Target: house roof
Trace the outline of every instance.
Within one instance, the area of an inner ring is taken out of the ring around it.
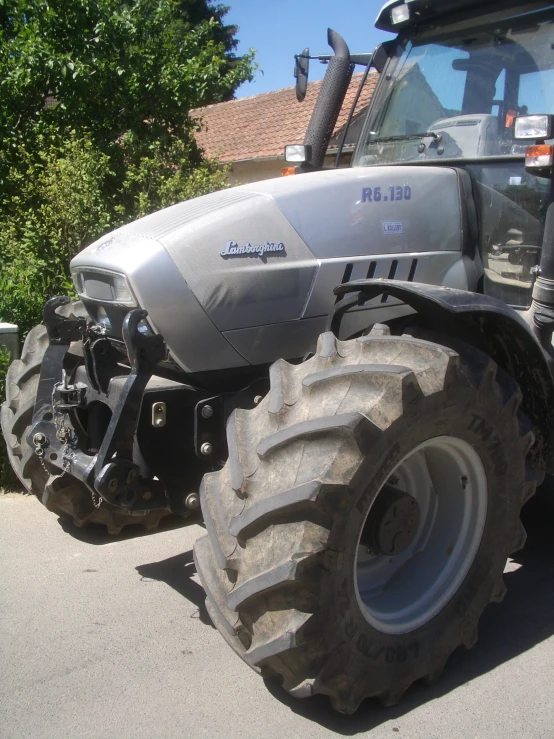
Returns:
[[[197,142],[209,158],[218,158],[223,161],[235,161],[283,157],[285,144],[302,142],[323,81],[309,82],[305,100],[301,104],[297,101],[294,87],[287,88],[191,110],[190,116],[201,121],[202,129],[196,133]],[[335,132],[345,124],[363,73],[353,74],[336,126]],[[367,105],[376,85],[378,73],[372,70],[369,75],[357,105],[357,112]]]

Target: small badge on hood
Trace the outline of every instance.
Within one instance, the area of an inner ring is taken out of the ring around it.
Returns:
[[[403,226],[401,221],[382,221],[382,226],[383,234],[388,235],[399,235],[403,234]]]
[[[236,241],[231,240],[227,242],[225,249],[220,252],[220,255],[225,258],[230,257],[241,257],[246,256],[255,257],[257,256],[262,258],[266,255],[285,251],[285,247],[283,242],[273,242],[267,241],[261,245],[247,243],[243,246],[239,246]]]
[[[107,248],[115,241],[115,237],[111,237],[107,239],[106,239],[100,243],[95,246],[92,247],[90,251],[95,252],[103,250]]]

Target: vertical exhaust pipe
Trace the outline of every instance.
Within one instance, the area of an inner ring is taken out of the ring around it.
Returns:
[[[330,59],[309,125],[305,135],[304,144],[311,146],[311,157],[308,163],[310,169],[322,168],[326,151],[335,126],[353,73],[354,65],[351,61],[349,49],[343,38],[337,32],[328,28],[328,42],[334,52],[334,56]]]

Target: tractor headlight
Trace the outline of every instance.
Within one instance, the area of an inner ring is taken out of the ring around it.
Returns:
[[[132,307],[137,306],[137,302],[133,294],[127,279],[124,275],[94,268],[81,268],[72,272],[72,277],[78,294],[82,299],[98,302]]]
[[[291,144],[285,146],[285,161],[293,163],[301,163],[309,161],[311,157],[311,152],[312,148],[311,145],[299,144]]]
[[[403,4],[396,6],[391,9],[391,20],[392,24],[399,24],[408,21],[410,17],[410,9],[404,2]]]

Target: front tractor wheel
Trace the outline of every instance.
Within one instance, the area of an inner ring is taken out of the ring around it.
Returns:
[[[488,603],[504,597],[503,570],[508,555],[524,545],[525,535],[518,516],[523,503],[535,491],[532,472],[524,461],[534,436],[518,413],[521,394],[514,382],[487,357],[467,346],[456,352],[442,345],[405,336],[371,335],[341,343],[330,333],[321,335],[315,357],[297,366],[280,361],[271,366],[271,393],[252,411],[235,411],[228,423],[229,460],[221,471],[204,476],[201,499],[208,536],[196,542],[195,555],[211,618],[225,638],[249,665],[265,676],[278,676],[285,690],[297,696],[326,694],[338,711],[353,713],[365,697],[378,697],[386,706],[396,702],[409,685],[419,678],[434,679],[439,675],[449,655],[461,644],[470,649],[477,639],[477,621]]]

